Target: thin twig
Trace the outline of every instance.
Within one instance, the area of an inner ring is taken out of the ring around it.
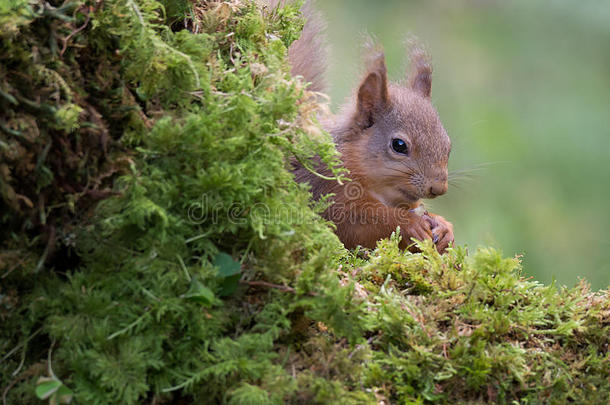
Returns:
[[[90,14],[92,10],[92,7],[89,7],[89,9],[86,15],[86,19],[82,26],[79,27],[70,33],[67,37],[62,40],[63,43],[62,48],[59,54],[61,58],[67,49],[68,44],[69,40],[84,29],[86,28],[90,21]]]
[[[51,226],[46,247],[45,248],[42,255],[39,260],[34,272],[34,273],[38,273],[42,268],[52,247],[55,242],[55,227]]]
[[[26,256],[26,257],[21,259],[2,275],[0,278],[3,279],[7,277],[9,275],[17,268],[25,262],[29,257],[30,256]]]
[[[52,342],[48,352],[48,370],[49,374],[53,379],[58,380],[59,380],[57,377],[54,373],[52,367],[52,351],[56,343],[55,338]]]
[[[294,288],[288,286],[275,284],[263,281],[255,281],[239,280],[240,283],[255,287],[262,287],[275,289],[294,294],[297,294]],[[315,292],[311,291],[306,295],[315,296],[319,295]]]
[[[240,283],[250,285],[250,286],[263,287],[270,288],[292,293],[296,293],[294,289],[294,288],[288,286],[275,284],[263,281],[252,281],[240,280]]]
[[[2,394],[2,399],[3,405],[7,405],[7,397],[9,392],[18,382],[23,380],[31,376],[38,375],[46,366],[43,361],[42,363],[36,363],[32,365],[25,371],[11,381],[5,388]]]
[[[38,334],[42,329],[42,328],[37,329],[33,334],[28,337],[21,343],[16,346],[0,360],[0,363],[4,362],[7,359],[13,354],[17,351],[30,340]]]

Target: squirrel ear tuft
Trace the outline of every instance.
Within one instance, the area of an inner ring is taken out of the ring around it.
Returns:
[[[363,128],[367,128],[373,125],[377,114],[387,106],[388,100],[387,70],[385,63],[385,57],[382,51],[378,50],[369,61],[366,76],[362,82],[358,90],[357,107],[357,116],[356,120],[358,125]]]
[[[430,59],[426,51],[419,45],[414,40],[410,40],[410,58],[411,72],[409,76],[409,85],[412,90],[424,97],[429,98],[431,93],[432,65],[431,67]]]

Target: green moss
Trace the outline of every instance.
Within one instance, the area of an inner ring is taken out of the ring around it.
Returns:
[[[312,204],[307,187],[294,183],[288,162],[320,156],[340,176],[332,140],[315,126],[316,101],[290,73],[284,53],[303,25],[294,5],[269,16],[251,4],[212,7],[203,3],[105,0],[102,4],[75,3],[65,8],[28,1],[0,11],[27,19],[0,20],[3,25],[13,21],[10,35],[2,36],[1,104],[0,173],[2,200],[0,315],[0,379],[9,403],[38,403],[35,390],[39,377],[52,377],[73,391],[75,402],[96,404],[170,402],[253,404],[300,403],[550,402],[607,401],[609,389],[608,341],[610,320],[608,291],[592,293],[584,282],[572,289],[543,285],[523,277],[519,260],[485,248],[472,253],[459,246],[440,257],[431,244],[420,244],[420,255],[399,250],[397,237],[380,242],[375,251],[346,252],[319,213],[325,204]],[[62,52],[61,40],[83,24]],[[29,58],[36,48],[40,57]]]
[[[73,131],[79,127],[79,115],[83,110],[80,106],[73,104],[64,104],[61,108],[57,110],[55,114],[57,122],[54,127],[54,129],[62,130],[68,132],[68,133]]]

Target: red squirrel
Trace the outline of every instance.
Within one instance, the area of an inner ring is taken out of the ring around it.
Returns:
[[[413,244],[412,239],[432,239],[439,252],[443,252],[454,240],[452,224],[440,216],[425,212],[420,199],[433,198],[446,193],[448,186],[448,161],[451,149],[451,142],[430,99],[432,69],[427,55],[419,46],[412,46],[410,58],[411,70],[404,82],[392,83],[388,81],[384,52],[378,47],[368,45],[366,70],[351,100],[347,102],[336,117],[321,119],[324,129],[331,133],[351,181],[343,184],[323,179],[298,164],[294,170],[296,181],[309,183],[315,200],[328,193],[334,193],[333,203],[322,216],[335,223],[338,236],[348,250],[357,246],[374,248],[378,240],[390,236],[399,226],[402,238],[400,247],[407,248]],[[315,91],[325,90],[322,81],[324,69],[323,41],[320,35],[323,23],[307,1],[302,10],[307,20],[301,37],[288,49],[293,74],[303,76]],[[317,169],[324,175],[329,171],[320,164]]]

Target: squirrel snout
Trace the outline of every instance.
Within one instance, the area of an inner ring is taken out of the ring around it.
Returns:
[[[448,184],[446,180],[442,182],[436,182],[431,185],[428,190],[428,194],[429,198],[433,198],[442,195],[446,193],[448,188]]]

